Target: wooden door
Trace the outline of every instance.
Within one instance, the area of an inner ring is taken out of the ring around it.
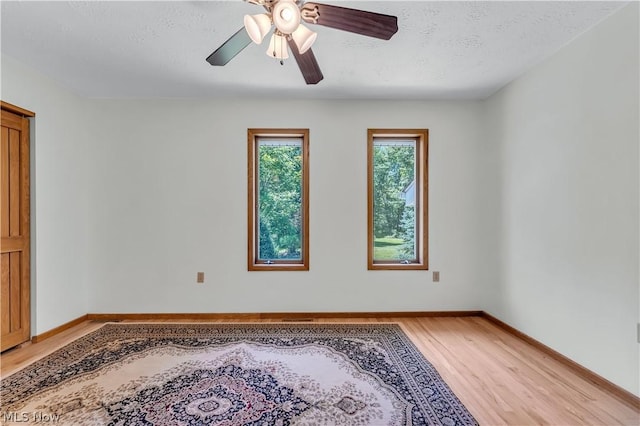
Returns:
[[[1,335],[0,340],[0,350],[3,351],[29,340],[30,335],[30,188],[29,121],[27,117],[34,114],[3,102],[1,106],[0,182],[0,280],[1,284],[0,299]]]

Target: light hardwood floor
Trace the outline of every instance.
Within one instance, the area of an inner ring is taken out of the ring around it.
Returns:
[[[640,425],[640,407],[630,405],[601,389],[563,364],[526,342],[509,333],[482,317],[421,317],[409,318],[318,319],[313,322],[359,323],[398,322],[409,337],[436,369],[481,425]],[[19,348],[5,352],[0,357],[0,375],[5,377],[71,341],[100,327],[100,322],[87,321],[37,344],[28,343]],[[275,320],[263,320],[260,322],[280,322]],[[226,320],[205,322],[235,322]],[[236,322],[252,322],[244,320]]]

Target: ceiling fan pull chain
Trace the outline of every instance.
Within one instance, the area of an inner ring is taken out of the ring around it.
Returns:
[[[286,47],[284,42],[280,44],[280,65],[283,66],[284,64],[284,52],[283,52]]]

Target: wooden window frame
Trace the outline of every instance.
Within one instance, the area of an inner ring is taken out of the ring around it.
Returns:
[[[367,171],[368,205],[367,233],[368,243],[368,270],[428,270],[428,143],[428,129],[368,129],[367,140]],[[373,178],[374,140],[382,138],[395,139],[414,139],[416,143],[416,189],[415,216],[417,220],[417,227],[415,235],[418,255],[417,261],[405,264],[400,261],[374,261],[374,187]]]
[[[309,129],[248,129],[248,137],[247,141],[248,147],[248,271],[309,271]],[[257,233],[259,231],[258,220],[258,171],[257,142],[262,137],[276,138],[280,137],[300,139],[302,144],[302,251],[301,260],[296,261],[282,260],[273,260],[271,264],[258,259],[258,240]]]

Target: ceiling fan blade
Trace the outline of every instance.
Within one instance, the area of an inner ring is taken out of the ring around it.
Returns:
[[[247,32],[244,27],[243,27],[227,40],[206,59],[211,65],[218,66],[222,66],[226,64],[252,42]]]
[[[316,84],[323,79],[323,74],[311,49],[308,49],[304,54],[300,54],[299,50],[295,42],[289,38],[288,43],[293,54],[307,84]]]
[[[397,18],[398,17],[355,9],[310,2],[302,6],[302,15],[304,20],[309,23],[313,23],[337,29],[386,40],[388,40],[398,31]],[[311,11],[317,10],[317,19],[305,16],[305,11]]]

